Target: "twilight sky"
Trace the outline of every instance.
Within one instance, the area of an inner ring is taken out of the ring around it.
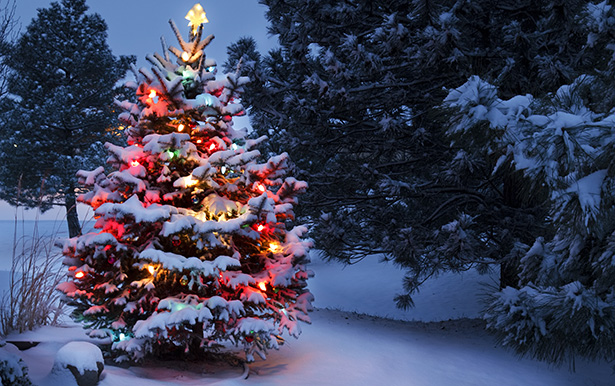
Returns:
[[[115,55],[137,55],[139,67],[146,65],[144,58],[147,53],[161,52],[160,37],[164,35],[169,45],[175,44],[175,40],[167,20],[173,19],[186,39],[188,31],[188,21],[184,19],[187,12],[199,1],[203,7],[210,22],[204,25],[204,34],[214,34],[215,38],[206,50],[207,57],[216,59],[220,65],[226,60],[226,46],[243,36],[252,36],[257,40],[260,52],[265,52],[274,46],[276,39],[267,37],[266,28],[267,24],[264,15],[267,8],[256,0],[86,0],[90,13],[99,13],[108,24],[108,42]],[[48,7],[52,0],[17,0],[17,15],[25,28],[36,15],[36,9]]]
[[[264,53],[275,46],[277,41],[276,37],[267,37],[267,23],[264,15],[267,8],[256,0],[86,0],[90,13],[99,13],[108,24],[108,43],[115,55],[136,55],[138,67],[147,66],[145,55],[156,52],[161,53],[160,37],[164,35],[168,44],[177,46],[176,40],[168,23],[168,19],[173,19],[186,39],[189,30],[188,21],[184,18],[188,11],[198,2],[203,6],[209,21],[204,27],[204,35],[214,34],[215,38],[205,50],[207,57],[215,59],[220,66],[226,59],[226,46],[243,36],[253,36],[256,40],[260,51]],[[17,0],[16,15],[19,19],[23,30],[37,14],[36,9],[48,7],[52,0]],[[0,200],[0,220],[13,220],[16,210]],[[51,220],[64,218],[64,208],[57,208],[44,214],[42,218]],[[25,219],[33,219],[35,215],[34,211],[23,211]],[[247,121],[235,123],[236,128],[247,126]],[[85,215],[80,214],[81,221]]]

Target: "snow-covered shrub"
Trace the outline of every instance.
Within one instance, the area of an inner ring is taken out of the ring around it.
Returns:
[[[566,361],[573,363],[576,356],[582,356],[588,358],[615,358],[615,304],[612,290],[604,301],[591,289],[587,289],[578,280],[561,287],[538,288],[534,286],[526,286],[519,289],[508,287],[493,295],[485,316],[488,328],[497,332],[497,337],[504,346],[510,347],[520,352],[529,353],[537,359],[551,361]]]
[[[8,350],[4,342],[0,341],[0,386],[27,386],[32,384],[28,376],[28,368],[21,358],[16,354]]]

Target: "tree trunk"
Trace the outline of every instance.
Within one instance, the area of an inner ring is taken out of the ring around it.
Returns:
[[[69,237],[73,237],[81,235],[81,229],[78,217],[77,209],[76,204],[76,196],[74,191],[74,187],[71,185],[67,191],[65,195],[65,200],[66,216],[69,233]]]
[[[530,189],[528,189],[529,183],[522,171],[514,170],[508,170],[503,179],[503,204],[507,207],[511,221],[518,221],[516,212],[520,209],[528,207],[534,198]],[[501,260],[500,269],[500,289],[508,287],[519,288],[520,257],[511,257]],[[520,233],[513,230],[505,240],[505,244],[512,248],[514,242],[519,241],[531,245],[534,239],[524,239]],[[531,222],[526,227],[532,228]]]
[[[519,288],[519,266],[520,262],[516,259],[512,261],[503,261],[500,265],[500,289],[503,289],[507,287]]]

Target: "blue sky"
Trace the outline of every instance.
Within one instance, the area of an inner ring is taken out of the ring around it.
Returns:
[[[104,18],[108,25],[109,44],[116,55],[136,55],[140,66],[145,65],[144,58],[146,54],[161,51],[160,36],[165,36],[169,44],[173,44],[175,40],[168,23],[168,19],[173,19],[184,34],[188,33],[188,21],[184,19],[185,15],[198,1],[192,0],[87,0],[86,3],[90,8],[89,12],[97,12]],[[267,8],[256,0],[204,0],[200,2],[206,12],[209,23],[205,24],[205,34],[214,34],[215,38],[206,51],[207,56],[215,59],[221,64],[226,58],[226,46],[243,36],[252,36],[257,40],[261,53],[275,46],[276,38],[267,38],[265,12]],[[48,7],[51,0],[17,0],[17,13],[23,26],[29,24],[38,9]]]
[[[146,66],[145,55],[161,51],[160,37],[164,35],[169,45],[175,45],[176,41],[168,23],[168,19],[173,19],[186,38],[188,33],[188,21],[184,18],[188,11],[198,2],[203,6],[209,21],[205,26],[204,34],[214,34],[215,38],[206,50],[206,55],[221,64],[226,60],[226,46],[243,36],[252,36],[256,39],[260,51],[265,52],[274,47],[277,41],[275,37],[267,37],[266,7],[255,0],[205,0],[201,1],[189,0],[86,0],[90,13],[99,13],[108,24],[108,42],[115,55],[134,55],[138,58],[137,66]],[[16,14],[24,30],[37,13],[36,9],[48,7],[52,0],[17,0]],[[0,220],[13,220],[16,210],[0,200]],[[42,218],[52,220],[64,217],[64,208],[45,213]],[[33,219],[36,214],[32,211],[24,211],[25,219]],[[236,127],[242,127],[248,124],[247,120],[235,123]],[[80,220],[86,215],[80,214]]]

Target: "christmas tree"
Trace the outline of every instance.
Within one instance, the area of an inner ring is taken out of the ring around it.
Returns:
[[[230,344],[243,347],[249,362],[256,354],[264,359],[267,348],[278,348],[284,331],[295,337],[300,333],[299,320],[308,322],[313,297],[306,287],[309,242],[301,238],[308,230],[302,226],[291,227],[296,196],[306,190],[307,184],[288,175],[289,159],[286,153],[266,158],[256,149],[267,137],[248,139],[246,130],[233,129],[233,117],[245,114],[238,98],[247,79],[236,74],[227,74],[224,80],[216,80],[216,62],[206,57],[203,50],[213,40],[213,34],[203,39],[203,25],[208,19],[198,3],[186,16],[190,21],[189,41],[185,41],[174,23],[170,21],[180,48],[163,46],[164,55],[156,54],[146,57],[153,67],[134,71],[136,80],[126,85],[136,91],[134,101],[117,102],[124,112],[119,117],[126,127],[127,147],[108,144],[110,174],[102,166],[93,171],[78,171],[80,182],[91,189],[78,199],[95,210],[94,231],[68,240],[64,246],[65,264],[69,266],[69,280],[57,287],[74,307],[72,317],[87,324],[91,336],[111,336],[116,360],[140,360],[147,354],[208,352]]]

